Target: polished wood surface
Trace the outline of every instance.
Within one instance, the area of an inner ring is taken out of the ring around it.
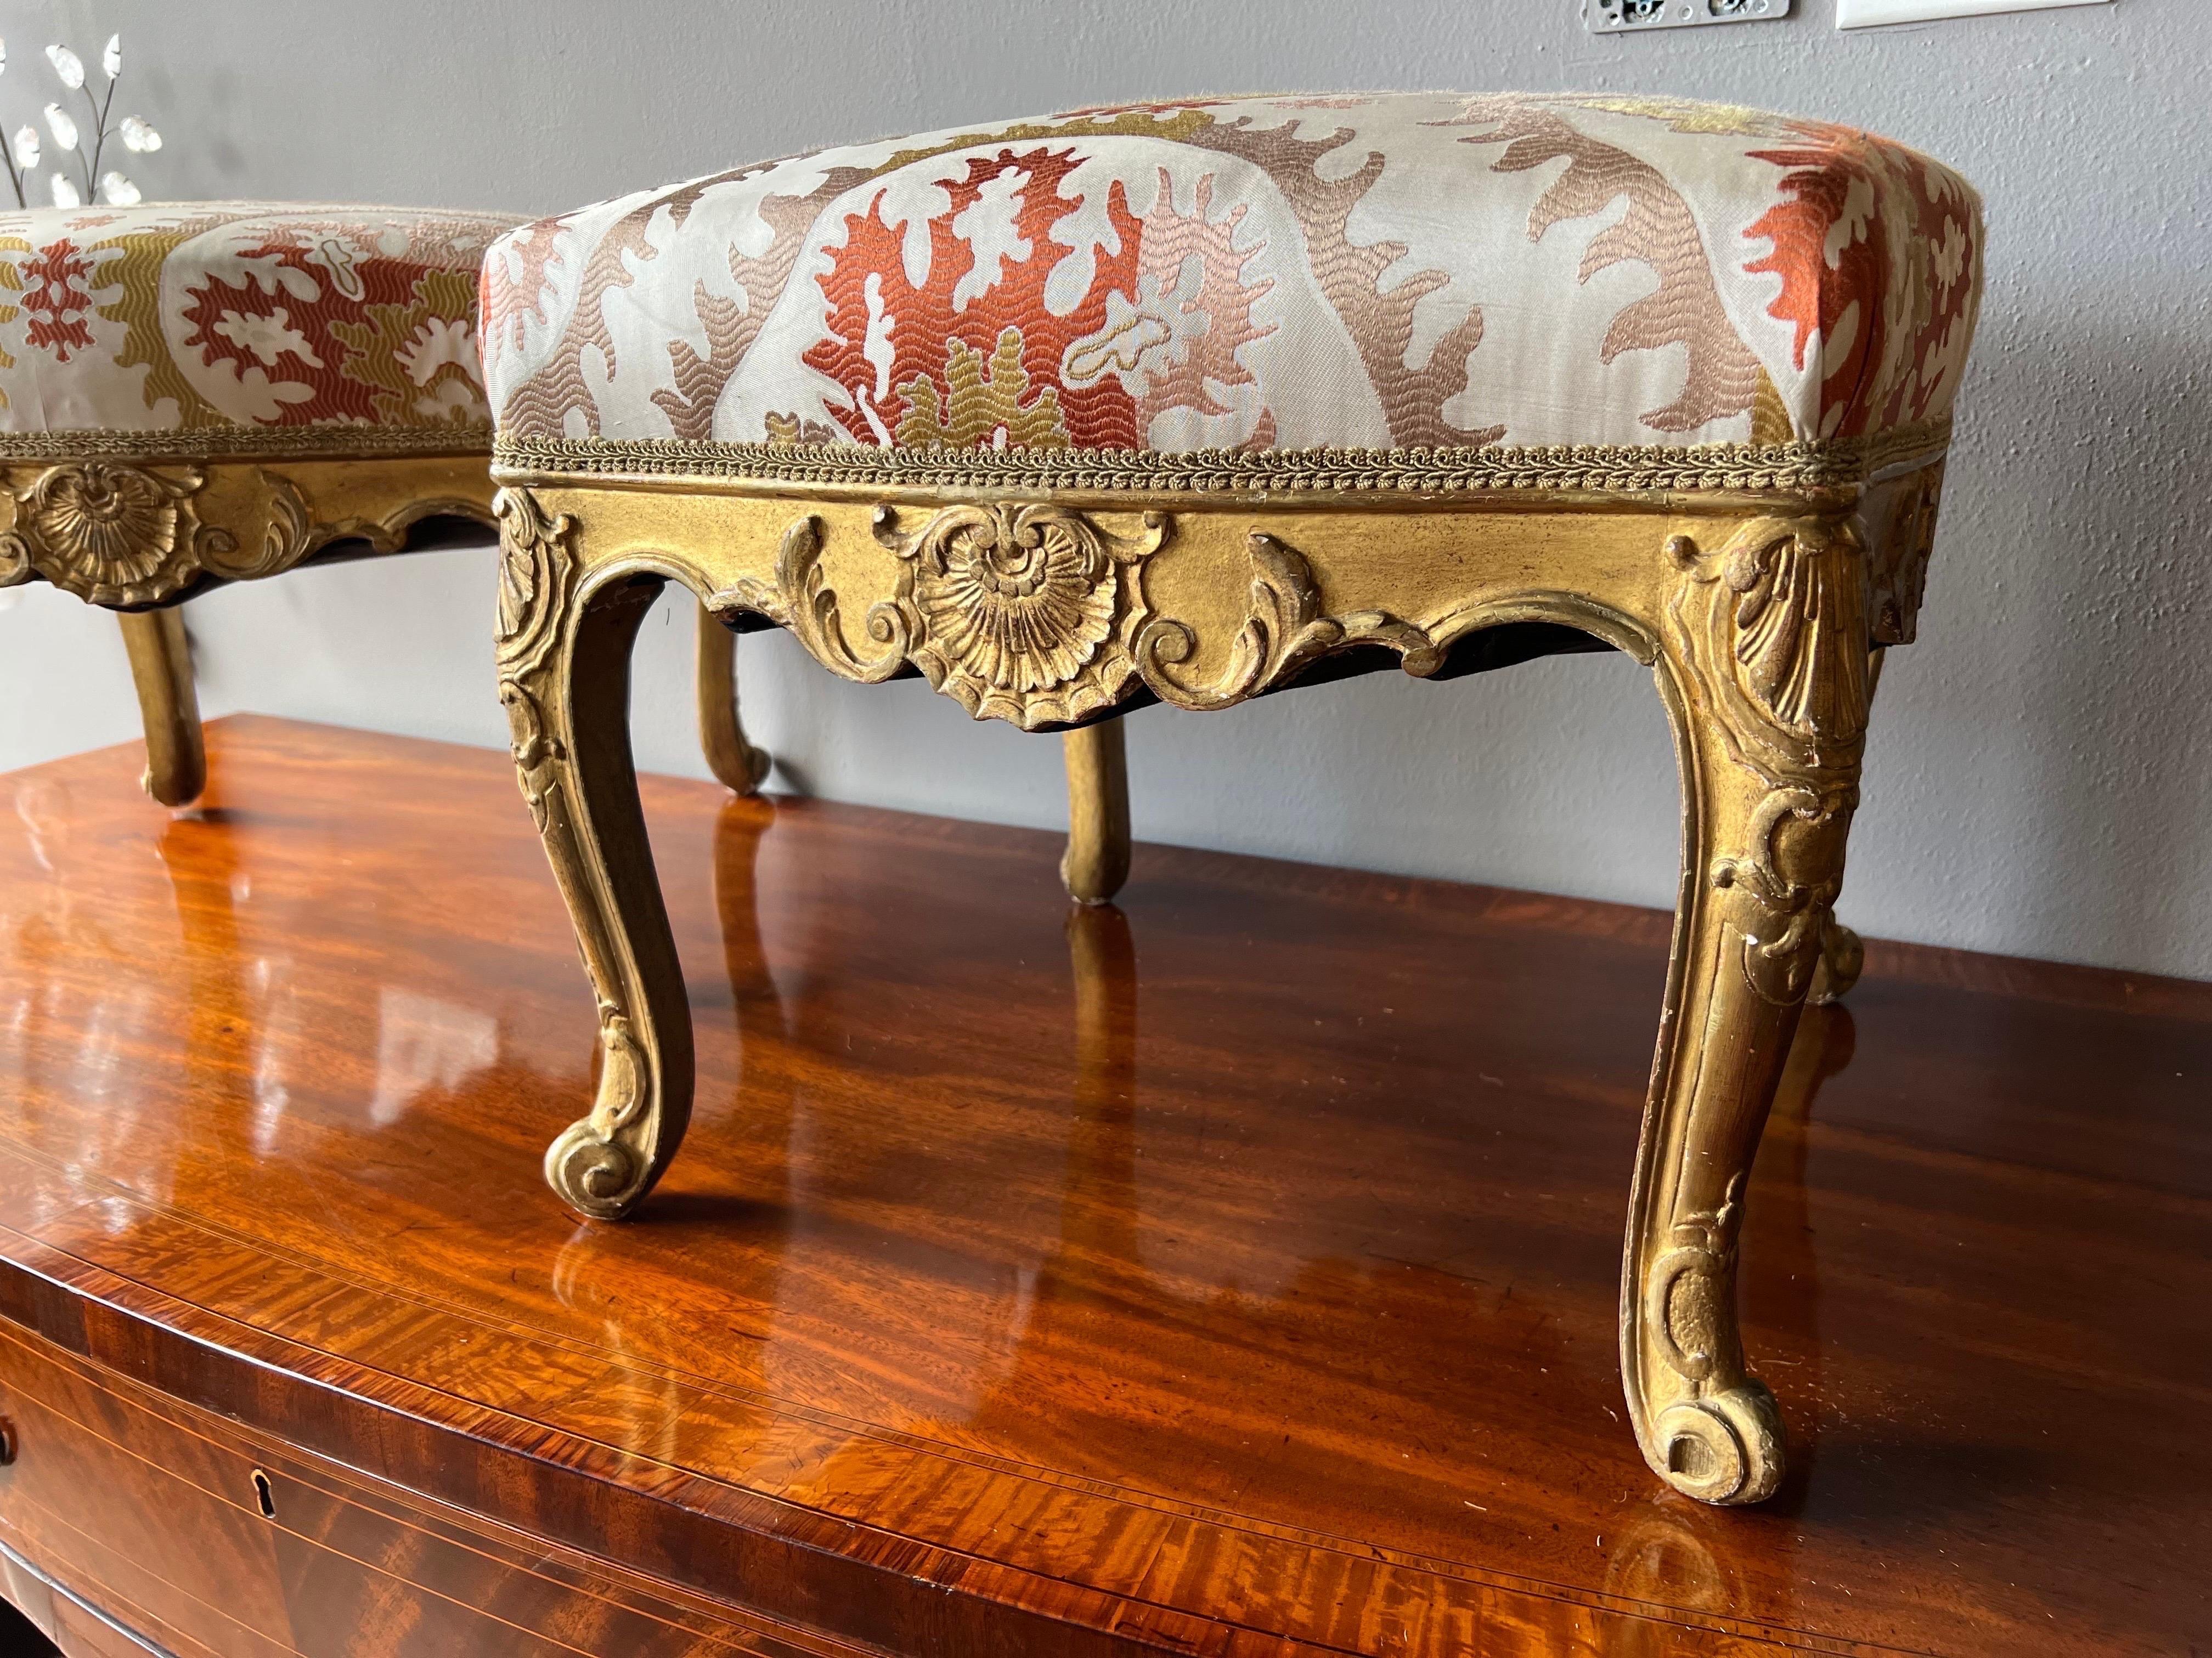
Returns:
[[[19,1448],[0,1480],[0,1546],[94,1607],[156,1620],[171,1652],[761,1651],[1322,1653],[2185,1652],[2212,1645],[2212,1447],[2203,1432],[2212,1337],[2212,987],[1874,944],[1850,1004],[1808,1014],[1753,1185],[1743,1254],[1746,1338],[1780,1384],[1796,1462],[1772,1503],[1721,1512],[1654,1488],[1626,1452],[1613,1346],[1620,1232],[1668,927],[1657,913],[1143,846],[1117,907],[1073,910],[1059,890],[1056,836],[646,780],[646,805],[699,1033],[690,1151],[631,1226],[581,1224],[543,1191],[531,1154],[590,1089],[592,1013],[568,923],[501,755],[256,720],[213,724],[205,811],[160,822],[136,793],[136,745],[0,778],[0,1404]]]
[[[1860,792],[1873,650],[1912,640],[1942,475],[1938,434],[1852,483],[1643,488],[1620,476],[1492,491],[1393,466],[1371,489],[1312,479],[1272,490],[1253,476],[1184,477],[1188,489],[1123,472],[1051,477],[1052,464],[1014,457],[1027,488],[908,452],[911,489],[781,464],[661,467],[662,452],[621,444],[588,457],[495,446],[502,567],[494,654],[519,779],[571,919],[594,1002],[601,1063],[587,1108],[550,1142],[541,1162],[550,1187],[577,1214],[617,1221],[643,1205],[680,1150],[694,1105],[695,1043],[678,948],[654,871],[630,748],[629,657],[645,614],[672,580],[735,628],[781,627],[824,669],[865,685],[917,675],[973,714],[1034,731],[1073,730],[1158,703],[1203,712],[1394,663],[1415,678],[1449,677],[1512,655],[1497,631],[1578,632],[1649,665],[1674,738],[1682,792],[1676,919],[1626,1222],[1618,1334],[1626,1418],[1651,1474],[1713,1505],[1754,1505],[1778,1494],[1789,1464],[1785,1424],[1741,1333],[1738,1276],[1746,1193],[1808,994],[1840,995],[1863,952],[1832,920]],[[1105,900],[1105,790],[1083,780],[1119,749],[1071,738],[1070,894]]]

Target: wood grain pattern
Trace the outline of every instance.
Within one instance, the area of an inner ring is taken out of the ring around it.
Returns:
[[[0,1403],[22,1447],[0,1480],[0,1546],[177,1652],[881,1650],[940,1653],[2172,1653],[2211,1642],[2212,1450],[2201,1436],[2212,1333],[2212,989],[1873,945],[1851,1006],[1808,1014],[1746,1220],[1745,1326],[1783,1386],[1797,1467],[1767,1509],[1714,1512],[1631,1477],[1613,1366],[1619,1243],[1667,918],[1621,908],[1142,847],[1119,906],[1070,914],[1048,835],[646,780],[647,808],[698,1029],[697,1114],[687,1155],[634,1226],[585,1226],[546,1200],[532,1153],[589,1088],[591,1012],[567,922],[501,755],[255,720],[214,724],[204,813],[150,820],[122,749],[0,779]],[[275,1521],[239,1473],[269,1473]]]

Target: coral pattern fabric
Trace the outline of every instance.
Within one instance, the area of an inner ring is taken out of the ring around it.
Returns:
[[[501,437],[1191,450],[1574,444],[1662,446],[1849,438],[1941,419],[1949,412],[1975,319],[1981,272],[1979,201],[1956,173],[1905,148],[1853,129],[1731,106],[1620,95],[1419,94],[1244,99],[1096,110],[813,153],[635,195],[516,229],[494,246],[483,270],[485,364]]]
[[[343,427],[482,428],[489,421],[477,338],[475,300],[480,263],[493,237],[519,223],[514,216],[394,209],[235,203],[186,203],[0,214],[0,433]]]

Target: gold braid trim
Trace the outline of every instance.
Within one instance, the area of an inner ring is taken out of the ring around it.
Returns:
[[[110,428],[0,432],[0,463],[77,460],[94,458],[119,458],[144,462],[283,457],[349,459],[433,454],[488,453],[492,445],[492,429],[486,424],[416,428],[362,423],[337,423],[311,427],[275,428],[222,427],[137,430]]]
[[[1510,446],[1167,452],[1095,449],[885,447],[853,444],[744,444],[665,439],[498,439],[492,464],[501,475],[705,477],[828,485],[1155,491],[1374,491],[1797,489],[1850,485],[1939,459],[1949,441],[1948,420],[1905,427],[1861,439],[1765,445]]]

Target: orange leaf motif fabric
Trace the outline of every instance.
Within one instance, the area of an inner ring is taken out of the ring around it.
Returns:
[[[1970,343],[1980,289],[1980,203],[1957,174],[1902,146],[1851,129],[1729,106],[1607,95],[1391,94],[1228,100],[1104,108],[832,149],[743,168],[544,220],[501,239],[485,262],[487,380],[502,437],[914,447],[1200,451],[1583,444],[1654,448],[1848,439],[1923,426],[1940,441]]]
[[[489,417],[477,331],[477,291],[482,258],[494,237],[520,223],[511,216],[399,210],[238,203],[33,210],[0,216],[0,433],[185,431],[334,428],[359,432],[367,450],[382,430],[451,433],[460,447],[489,443]]]

